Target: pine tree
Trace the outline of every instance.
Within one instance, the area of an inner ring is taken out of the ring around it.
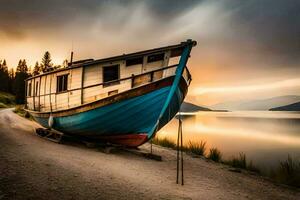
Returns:
[[[7,65],[6,60],[4,60],[2,61],[4,62],[0,61],[0,80],[1,82],[0,87],[0,91],[9,92],[9,78],[8,69]]]
[[[39,75],[41,71],[41,68],[38,62],[37,61],[34,67],[33,72],[32,71],[33,76]]]
[[[8,68],[6,62],[6,60],[4,59],[2,64],[2,68],[4,72],[8,72]]]
[[[0,60],[0,78],[1,82],[2,82],[2,81],[4,77],[4,71],[2,65],[2,60]],[[4,91],[4,86],[1,84],[0,85],[0,91]]]
[[[53,70],[53,66],[52,68],[53,64],[50,62],[52,61],[51,58],[51,54],[47,51],[46,51],[42,59],[42,71],[45,72],[51,71]]]
[[[14,67],[13,69],[12,67],[9,71],[9,78],[12,79],[15,77]]]
[[[21,72],[22,64],[22,60],[20,59],[17,66],[16,70],[16,74],[18,72]]]
[[[25,59],[23,59],[22,64],[22,72],[27,73],[29,72],[27,64]]]
[[[19,104],[23,104],[25,101],[25,79],[27,79],[29,77],[27,64],[25,58],[24,60],[20,60],[18,64],[16,72],[14,85],[14,89],[16,96],[16,103]]]
[[[9,71],[9,93],[15,94],[14,91],[13,84],[14,86],[15,79],[15,75],[14,68],[11,68]]]
[[[21,60],[20,58],[16,71],[16,73],[21,72],[28,73],[28,67],[25,59]]]
[[[32,76],[33,71],[31,66],[29,66],[28,69],[28,75],[31,76]]]

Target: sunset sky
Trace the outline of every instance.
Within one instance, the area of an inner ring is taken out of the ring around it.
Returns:
[[[32,67],[36,61],[40,61],[42,56],[46,50],[51,52],[54,64],[62,64],[63,60],[69,57],[72,47],[75,53],[75,59],[94,58],[99,58],[177,43],[190,38],[198,41],[198,46],[193,49],[189,64],[193,77],[192,85],[189,91],[188,100],[198,104],[211,105],[223,101],[230,101],[242,99],[256,99],[291,94],[300,95],[300,0],[204,0],[200,1],[152,0],[139,1],[113,0],[84,0],[47,1],[31,0],[0,0],[0,60],[6,59],[10,67],[15,67],[19,59],[25,58]]]

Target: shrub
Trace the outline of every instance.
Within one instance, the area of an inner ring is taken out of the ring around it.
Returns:
[[[0,103],[0,108],[6,108],[9,107],[5,104],[1,102]]]
[[[15,97],[11,94],[4,92],[0,92],[0,107],[5,108],[15,104]]]
[[[22,105],[16,105],[14,111],[15,113],[22,117],[23,117],[27,118],[31,120],[33,119],[30,114],[26,111],[24,110],[24,106]]]

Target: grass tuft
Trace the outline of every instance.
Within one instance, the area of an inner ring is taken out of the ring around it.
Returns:
[[[234,157],[231,159],[224,162],[228,164],[230,165],[230,166],[238,168],[245,169],[247,168],[246,155],[244,153],[240,153],[238,157]]]
[[[221,161],[222,155],[220,151],[216,148],[211,148],[209,152],[208,158],[216,162],[217,162]]]
[[[297,160],[293,159],[289,154],[288,157],[285,161],[281,161],[279,167],[278,166],[277,170],[273,171],[272,175],[271,175],[277,182],[286,184],[292,186],[300,187],[300,160]]]
[[[237,168],[243,169],[254,172],[261,175],[268,176],[279,183],[287,184],[291,186],[300,187],[300,160],[295,160],[291,158],[293,157],[288,156],[287,160],[280,162],[279,168],[271,170],[270,174],[267,174],[260,171],[260,169],[253,164],[252,161],[247,162],[246,154],[241,153],[236,157],[231,158],[233,159],[222,161],[222,155],[220,151],[216,148],[210,148],[208,153],[207,158],[212,160],[216,162],[221,162],[227,165]],[[190,152],[194,154],[204,156],[206,149],[206,142],[202,141],[199,143],[189,141],[188,145],[183,147],[183,151]],[[173,149],[176,149],[177,145],[174,141],[168,138],[161,138],[156,137],[152,139],[153,144],[154,144]]]
[[[261,170],[256,166],[251,162],[253,161],[251,161],[247,164],[247,168],[246,169],[250,171],[254,172],[258,174],[261,174]]]
[[[169,148],[176,149],[176,143],[174,142],[170,139],[166,137],[162,139],[158,138],[159,137],[155,137],[152,139],[152,143],[157,145]]]
[[[246,169],[253,172],[260,173],[260,171],[252,162],[251,160],[248,164],[247,162],[246,155],[243,153],[239,153],[239,156],[237,157],[233,157],[233,158],[229,160],[225,160],[224,163],[233,167],[242,169]]]
[[[204,156],[205,155],[206,147],[206,142],[201,141],[200,143],[189,141],[187,148],[187,152],[188,151],[196,155]]]

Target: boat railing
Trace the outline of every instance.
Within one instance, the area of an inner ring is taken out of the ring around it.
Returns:
[[[191,74],[188,68],[186,67],[185,67],[182,75],[189,86],[192,80]]]
[[[69,89],[63,92],[58,93],[56,92],[52,92],[45,94],[41,94],[35,97],[30,107],[35,110],[40,111],[60,110],[72,107],[77,106],[97,100],[140,86],[146,84],[171,76],[175,75],[178,64],[175,64],[158,69],[135,75],[133,73],[131,76],[107,82],[100,83],[86,86],[79,88]],[[189,71],[186,66],[182,75],[186,81],[189,86],[191,80],[191,76]],[[71,103],[70,99],[82,99],[75,104]],[[41,100],[44,101],[44,104],[40,104]],[[96,96],[94,91],[102,91],[100,92],[96,92]],[[49,98],[46,97],[49,96]]]
[[[129,80],[131,80],[131,82],[134,82],[134,79],[139,77],[143,77],[144,76],[149,75],[151,81],[149,82],[153,82],[155,78],[154,75],[157,72],[163,72],[165,70],[177,67],[179,65],[177,64],[173,65],[172,65],[155,70],[139,74],[136,75],[132,74],[131,76],[115,80],[91,85],[83,87],[83,89],[85,89],[93,87],[100,86],[104,85],[109,86],[117,84],[119,84],[124,81]],[[72,90],[67,90],[70,91],[79,90],[77,89],[70,89]],[[137,86],[132,83],[132,88]]]

